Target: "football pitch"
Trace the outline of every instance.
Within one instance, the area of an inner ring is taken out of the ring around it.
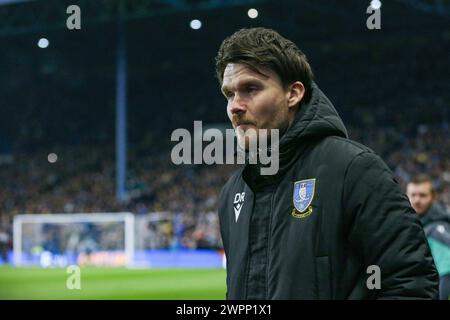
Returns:
[[[2,266],[0,270],[0,299],[54,299],[58,300],[73,299],[89,299],[96,300],[117,299],[130,300],[128,299],[150,300],[157,299],[162,300],[171,299],[176,300],[181,299],[192,300],[201,299],[224,300],[226,289],[226,274],[224,269],[138,269],[81,267],[80,272],[80,289],[67,289],[67,283],[71,274],[66,273],[66,268],[15,268]]]

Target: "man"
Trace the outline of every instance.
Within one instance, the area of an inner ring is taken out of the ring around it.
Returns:
[[[425,234],[428,240],[433,257],[440,277],[439,296],[441,300],[448,300],[450,297],[450,216],[442,205],[438,203],[436,193],[433,187],[432,179],[426,175],[418,175],[411,180],[407,185],[407,194],[414,209],[419,216],[421,222],[424,228]]]
[[[10,242],[10,238],[9,235],[6,230],[2,230],[1,224],[0,226],[0,266],[1,264],[1,263],[6,264],[8,264],[8,254]]]
[[[258,139],[258,135],[245,133],[251,130],[279,129],[280,142],[272,141],[279,152],[279,169],[275,175],[260,175],[261,164],[247,164],[231,177],[221,192],[218,209],[222,237],[227,260],[227,299],[428,299],[438,298],[438,276],[420,222],[383,161],[368,148],[348,139],[346,130],[333,105],[313,81],[313,75],[305,55],[291,42],[270,29],[253,28],[238,31],[222,43],[216,58],[216,70],[222,91],[227,100],[227,113],[237,134],[239,145],[247,149],[252,139]]]

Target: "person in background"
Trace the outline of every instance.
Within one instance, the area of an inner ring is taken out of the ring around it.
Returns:
[[[450,297],[450,215],[446,210],[444,206],[438,202],[431,178],[426,175],[422,174],[413,178],[407,185],[407,194],[413,207],[418,215],[424,228],[425,234],[428,240],[430,247],[440,279],[439,294],[441,300],[448,300]]]
[[[0,259],[4,265],[8,263],[8,253],[10,238],[8,233],[0,227]]]

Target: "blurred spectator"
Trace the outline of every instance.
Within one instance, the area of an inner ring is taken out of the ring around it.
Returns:
[[[450,299],[450,215],[441,204],[437,202],[436,194],[434,190],[431,178],[425,175],[418,175],[411,180],[407,186],[407,194],[413,207],[420,218],[438,271],[440,279],[439,295],[441,300],[446,300]]]
[[[8,254],[10,243],[10,237],[8,233],[4,231],[0,228],[0,258],[4,264],[8,262]]]

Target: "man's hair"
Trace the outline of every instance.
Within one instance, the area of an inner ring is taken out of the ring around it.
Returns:
[[[224,71],[228,63],[241,63],[246,65],[254,71],[260,73],[257,68],[262,66],[267,67],[277,73],[281,80],[284,87],[296,81],[302,82],[305,87],[305,97],[303,101],[307,102],[310,97],[313,78],[313,73],[305,55],[293,42],[283,37],[274,30],[258,27],[259,28],[242,29],[234,33],[223,41],[216,57],[216,75],[221,85],[222,84]]]
[[[433,185],[433,181],[430,176],[429,176],[425,174],[418,174],[411,179],[409,183],[413,184],[417,184],[428,183],[431,185],[431,191],[433,195],[435,194],[435,190]]]

